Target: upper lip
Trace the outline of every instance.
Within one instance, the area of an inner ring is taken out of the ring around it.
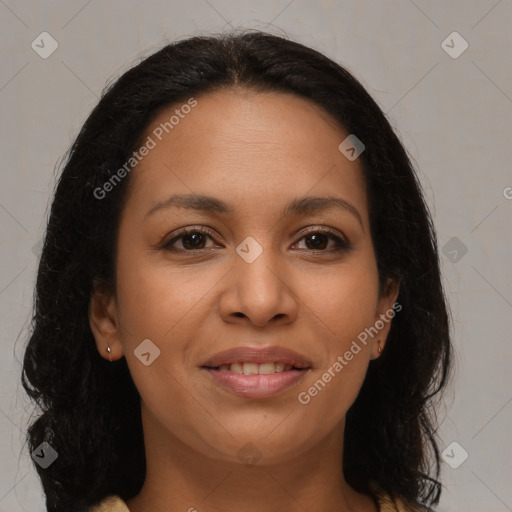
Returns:
[[[242,363],[254,363],[261,364],[269,362],[286,364],[298,367],[307,368],[311,367],[311,362],[304,356],[290,349],[279,346],[256,347],[242,346],[219,352],[203,362],[201,366],[214,368],[225,364]]]

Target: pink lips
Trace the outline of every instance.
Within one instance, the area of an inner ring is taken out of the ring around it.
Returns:
[[[295,370],[295,369],[269,375],[249,375],[239,374],[228,371],[222,371],[211,369],[205,369],[217,383],[238,395],[248,398],[268,398],[276,395],[297,384],[310,369]]]
[[[268,398],[276,395],[296,385],[311,368],[311,362],[296,352],[282,347],[265,347],[261,348],[239,347],[218,353],[204,362],[201,366],[211,377],[221,387],[237,395],[247,398]],[[248,375],[218,370],[219,366],[224,365],[250,363],[262,364],[267,362],[280,363],[293,366],[292,369],[273,374],[259,375]]]

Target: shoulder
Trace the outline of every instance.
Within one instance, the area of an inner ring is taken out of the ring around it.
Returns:
[[[114,495],[104,498],[100,503],[93,507],[89,509],[89,512],[130,512],[125,502],[118,496]]]
[[[407,503],[399,498],[393,498],[387,493],[381,491],[375,494],[379,505],[379,512],[432,512],[427,509],[419,506]],[[118,496],[113,495],[104,499],[98,504],[90,509],[89,512],[130,512],[125,502]]]

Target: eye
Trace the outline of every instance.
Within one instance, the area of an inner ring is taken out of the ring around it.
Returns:
[[[316,228],[307,232],[299,241],[298,243],[304,239],[307,250],[326,253],[343,250],[350,250],[352,247],[350,243],[345,239],[341,237],[333,231],[327,228],[321,229]],[[326,249],[330,241],[334,241],[335,247],[330,249]]]
[[[162,245],[162,249],[171,251],[192,252],[213,248],[219,246],[209,247],[205,246],[208,238],[213,241],[216,235],[213,231],[205,227],[198,228],[192,227],[181,229],[172,239]],[[350,242],[340,236],[334,231],[326,228],[322,229],[315,228],[309,231],[300,238],[297,244],[304,240],[306,245],[306,251],[315,253],[328,253],[340,251],[346,251],[352,248]],[[334,242],[334,248],[327,249],[330,242]],[[181,247],[177,246],[179,242]],[[304,250],[302,247],[298,250]]]
[[[212,239],[214,232],[204,227],[202,228],[186,228],[182,230],[170,240],[164,244],[162,248],[170,250],[185,251],[208,249],[209,248],[204,246],[206,237]],[[181,247],[172,247],[179,241],[181,241]]]

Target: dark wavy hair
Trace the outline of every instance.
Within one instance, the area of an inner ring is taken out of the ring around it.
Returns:
[[[23,362],[22,385],[41,412],[28,428],[27,439],[31,452],[45,440],[58,452],[58,459],[45,470],[35,464],[43,485],[48,512],[82,512],[111,493],[127,500],[139,493],[145,478],[145,458],[139,396],[124,358],[110,364],[98,354],[88,317],[88,308],[96,280],[115,290],[115,268],[118,225],[130,179],[126,177],[100,201],[93,191],[108,181],[140,145],[143,132],[163,108],[212,91],[240,87],[257,92],[274,91],[297,95],[323,108],[342,127],[363,141],[367,149],[359,156],[366,183],[371,229],[381,288],[389,277],[401,282],[397,302],[403,307],[393,320],[383,356],[371,362],[361,391],[347,414],[343,466],[347,482],[358,491],[370,494],[374,484],[391,494],[417,505],[437,505],[441,493],[439,451],[437,446],[435,405],[450,373],[452,355],[449,314],[441,280],[436,235],[412,162],[379,106],[348,71],[319,52],[287,39],[257,31],[234,32],[175,41],[145,58],[104,89],[102,97],[85,122],[68,153],[55,190],[38,269],[30,334]]]

